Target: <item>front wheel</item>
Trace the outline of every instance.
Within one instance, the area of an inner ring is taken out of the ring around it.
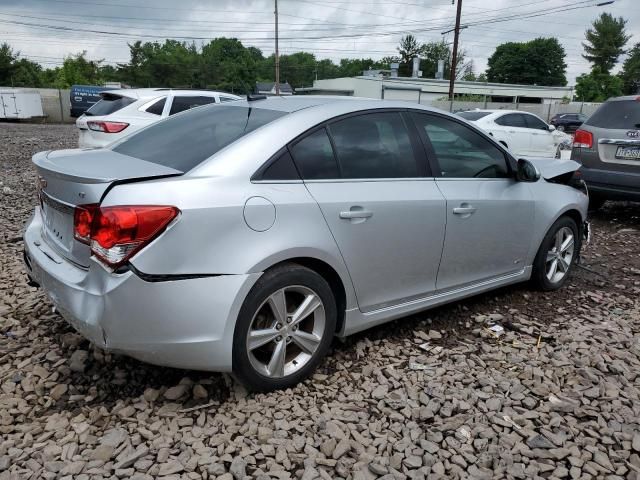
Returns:
[[[289,264],[277,267],[265,273],[252,288],[244,302],[239,314],[234,334],[233,351],[233,372],[242,383],[253,390],[266,391],[291,387],[311,374],[329,349],[335,331],[337,316],[336,302],[330,287],[324,278],[312,270],[296,264]]]
[[[566,281],[579,251],[580,243],[578,227],[573,219],[565,216],[557,220],[548,231],[541,244],[533,264],[532,281],[539,288],[546,291],[556,290],[562,287]]]

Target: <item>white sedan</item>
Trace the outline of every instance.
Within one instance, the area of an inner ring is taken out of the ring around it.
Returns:
[[[461,117],[474,123],[506,147],[516,157],[523,156],[561,158],[562,142],[567,141],[570,137],[564,133],[557,131],[553,125],[549,125],[537,116],[528,112],[508,110],[473,110],[456,113]]]
[[[237,100],[241,98],[231,94],[213,91],[201,90],[177,90],[162,88],[155,89],[125,89],[106,91],[100,94],[102,98],[77,119],[76,125],[79,130],[79,147],[103,147],[129,134],[171,115],[203,105]]]

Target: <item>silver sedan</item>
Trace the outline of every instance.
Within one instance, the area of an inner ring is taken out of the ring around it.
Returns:
[[[98,346],[159,365],[230,372],[256,391],[290,387],[311,374],[330,347],[333,336],[344,336],[415,312],[509,284],[531,280],[538,287],[550,291],[562,287],[578,255],[585,228],[588,198],[572,161],[516,159],[490,137],[461,118],[410,103],[325,97],[262,98],[202,107],[166,119],[105,148],[40,152],[33,157],[38,176],[39,204],[24,233],[26,269],[32,282],[41,286],[69,323]]]

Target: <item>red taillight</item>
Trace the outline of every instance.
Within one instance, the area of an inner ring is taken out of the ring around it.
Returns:
[[[91,204],[76,207],[74,211],[74,237],[79,241],[83,243],[89,244],[93,219],[98,208],[98,204]]]
[[[104,133],[118,133],[122,131],[127,128],[130,124],[123,122],[97,121],[88,121],[87,124],[89,129],[94,131],[98,131]]]
[[[74,214],[74,229],[76,238],[85,243],[90,243],[92,253],[109,266],[116,267],[122,264],[152,240],[178,215],[179,211],[176,207],[168,206],[125,206],[99,207],[95,205],[86,205],[77,207]]]
[[[592,133],[584,130],[578,129],[575,133],[574,139],[573,146],[574,147],[586,148],[591,149],[593,145],[593,137]]]

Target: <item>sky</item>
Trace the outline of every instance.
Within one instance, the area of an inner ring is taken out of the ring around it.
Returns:
[[[274,52],[274,0],[0,0],[0,42],[7,42],[24,57],[42,64],[45,68],[60,65],[65,56],[86,50],[88,59],[104,59],[106,64],[126,63],[129,59],[128,43],[174,38],[198,44],[222,36],[239,38],[246,46],[257,46],[266,56]],[[456,6],[448,0],[278,0],[280,49],[283,54],[305,51],[314,53],[318,59],[360,58],[365,57],[376,59],[396,54],[399,39],[410,32],[421,42],[438,41],[453,42],[453,34],[441,34],[454,26]],[[601,0],[462,0],[462,25],[469,25],[460,33],[460,46],[473,61],[475,74],[483,73],[496,46],[506,41],[525,41],[540,37],[557,37],[566,50],[568,85],[573,85],[577,76],[588,71],[591,65],[581,57],[585,31],[602,11],[628,19],[627,32],[632,35],[628,48],[640,41],[640,0],[616,0],[612,5],[596,6]],[[616,71],[625,58],[621,57]]]

